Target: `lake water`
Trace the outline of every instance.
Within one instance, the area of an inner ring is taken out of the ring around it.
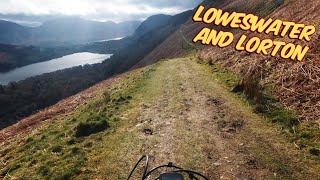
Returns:
[[[62,58],[53,59],[45,62],[37,63],[14,69],[14,70],[4,73],[0,73],[0,84],[2,85],[6,85],[10,82],[23,80],[27,78],[46,73],[52,72],[63,69],[70,68],[76,66],[90,64],[94,64],[99,63],[111,57],[113,55],[111,54],[99,54],[84,52],[80,52],[82,53],[77,53],[61,57]]]
[[[105,42],[115,40],[120,40],[124,38],[125,37],[117,37],[119,38],[107,39],[96,41],[95,41],[92,43],[99,42]]]

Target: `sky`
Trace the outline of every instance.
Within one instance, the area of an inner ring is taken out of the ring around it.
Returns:
[[[203,0],[0,0],[0,18],[3,19],[15,21],[18,23],[30,23],[30,24],[42,22],[51,17],[62,16],[76,16],[91,20],[102,21],[110,21],[118,22],[134,20],[143,20],[152,15],[157,14],[168,14],[173,15],[195,7]]]

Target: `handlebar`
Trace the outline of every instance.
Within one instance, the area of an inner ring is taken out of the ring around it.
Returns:
[[[134,172],[140,163],[145,159],[144,170],[142,177],[142,180],[145,180],[155,171],[162,168],[170,168],[177,169],[170,172],[177,173],[187,173],[190,179],[194,179],[199,180],[197,177],[197,176],[202,178],[206,180],[210,180],[207,177],[197,172],[189,170],[186,170],[178,166],[172,165],[174,164],[170,162],[166,165],[161,165],[154,168],[148,171],[149,161],[149,157],[146,155],[145,155],[141,157],[134,167],[127,179],[128,180],[130,180],[131,177]],[[154,180],[156,180],[160,179],[160,177],[159,177]]]

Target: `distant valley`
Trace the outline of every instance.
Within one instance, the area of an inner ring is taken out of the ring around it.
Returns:
[[[174,32],[191,17],[193,11],[187,11],[173,16],[161,15],[152,16],[144,21],[135,31],[133,34],[119,40],[105,41],[101,42],[59,46],[55,47],[10,45],[0,44],[4,48],[0,51],[3,55],[1,67],[12,64],[8,68],[20,67],[39,62],[46,61],[70,54],[82,52],[88,52],[102,54],[114,54],[108,60],[101,63],[82,66],[76,66],[49,73],[31,77],[17,82],[12,82],[4,86],[0,85],[0,129],[16,122],[23,117],[25,117],[39,110],[55,103],[62,99],[75,94],[101,81],[120,73],[126,72],[135,66],[155,48],[165,40],[168,36]]]
[[[24,27],[20,25],[9,22],[5,22],[11,25],[3,29],[0,28],[0,31],[6,31],[7,37],[0,33],[0,72],[7,72],[15,68],[24,66],[35,63],[42,62],[57,58],[74,53],[87,52],[102,54],[116,54],[130,45],[136,44],[143,39],[143,41],[154,38],[151,32],[166,26],[169,24],[174,24],[176,20],[173,16],[160,14],[150,17],[141,23],[138,21],[125,22],[117,24],[110,22],[102,23],[84,20],[77,18],[67,18],[49,21],[36,28]],[[86,23],[86,28],[81,28],[79,27]],[[21,44],[23,45],[7,45],[10,44]],[[0,25],[5,21],[0,21]],[[111,29],[120,29],[118,30],[109,30]],[[62,31],[67,28],[66,32]],[[31,38],[35,36],[38,38]],[[8,29],[14,29],[13,31]],[[40,36],[41,33],[43,37]]]
[[[0,43],[4,44],[19,45],[53,46],[70,45],[84,43],[129,36],[137,29],[141,22],[139,21],[128,21],[120,23],[116,23],[109,21],[105,22],[101,22],[86,20],[80,18],[74,17],[64,17],[44,22],[41,26],[35,27],[26,27],[12,22],[0,20]]]

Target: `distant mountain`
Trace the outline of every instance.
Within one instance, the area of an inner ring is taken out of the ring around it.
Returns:
[[[82,43],[106,39],[110,39],[120,37],[124,37],[132,34],[141,22],[134,21],[136,22],[126,22],[118,24],[110,21],[106,22],[99,22],[86,20],[79,18],[61,18],[54,20],[48,21],[39,27],[34,29],[35,36],[43,42],[63,42]]]
[[[47,45],[66,44],[70,44],[83,43],[106,39],[110,39],[119,37],[123,37],[131,35],[139,25],[141,23],[138,21],[131,21],[119,23],[118,24],[110,21],[106,22],[99,22],[73,17],[64,17],[44,22],[41,26],[37,27],[25,27],[11,22],[0,20],[0,43],[8,44],[23,45]]]
[[[23,41],[30,41],[28,40],[32,37],[32,33],[29,28],[22,26],[12,22],[1,20],[0,21],[0,43],[9,44],[18,44]]]
[[[115,52],[113,56],[107,61],[105,63],[111,66],[112,68],[108,67],[109,73],[111,72],[112,75],[119,73],[125,72],[133,67],[153,50],[169,37],[173,33],[177,31],[180,27],[182,25],[191,17],[194,12],[191,10],[172,16],[161,15],[153,16],[144,21],[137,29],[133,35],[119,41],[127,44],[122,48],[120,48],[118,52]]]
[[[136,30],[133,36],[138,37],[139,37],[157,28],[159,28],[167,24],[172,17],[173,16],[160,14],[158,15],[151,16],[148,18],[143,22],[141,24]]]
[[[88,51],[96,53],[110,53],[114,54],[117,52],[122,51],[130,45],[134,46],[139,44],[139,45],[148,40],[145,38],[150,38],[150,42],[153,39],[157,39],[157,37],[150,37],[151,35],[161,31],[167,31],[175,24],[181,25],[182,23],[180,22],[175,22],[178,20],[182,20],[183,23],[186,20],[185,14],[188,13],[190,14],[190,10],[186,12],[174,16],[168,15],[164,15],[162,14],[151,16],[141,23],[139,26],[132,35],[127,37],[120,40],[114,41],[98,42],[92,43],[85,45],[81,48],[77,48],[80,50],[86,49]]]
[[[140,26],[141,22],[142,21],[126,21],[122,22],[117,24],[117,25],[120,30],[121,28],[121,31],[129,35],[132,35],[139,26]],[[124,36],[119,36],[122,37],[126,37]]]

